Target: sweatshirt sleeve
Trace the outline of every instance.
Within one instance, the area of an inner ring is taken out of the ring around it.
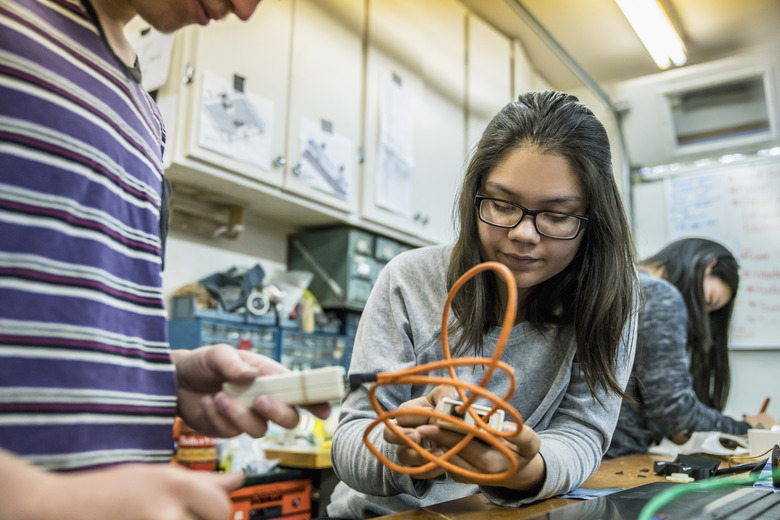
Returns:
[[[748,424],[728,417],[702,403],[695,394],[686,351],[687,337],[687,311],[682,295],[672,284],[659,279],[650,279],[643,284],[646,299],[644,317],[641,329],[640,351],[637,366],[637,376],[642,404],[650,418],[664,429],[670,437],[684,430],[692,431],[719,431],[728,433],[743,434],[747,432]]]
[[[415,277],[407,271],[418,267],[417,261],[397,257],[383,269],[372,291],[361,317],[355,340],[349,373],[395,372],[416,366],[415,342],[421,339],[414,336],[410,315],[418,305],[402,297],[408,284],[414,284]],[[363,439],[364,433],[377,416],[370,403],[367,384],[349,394],[342,402],[339,423],[332,440],[331,454],[334,471],[339,478],[352,489],[375,496],[390,496],[404,493],[419,497],[424,496],[432,483],[426,480],[412,479],[409,475],[393,471],[382,464],[366,447]],[[383,410],[395,410],[401,404],[417,396],[409,385],[381,386],[375,393]],[[379,424],[370,433],[370,440],[380,453],[397,464],[396,446],[383,441],[383,425]]]

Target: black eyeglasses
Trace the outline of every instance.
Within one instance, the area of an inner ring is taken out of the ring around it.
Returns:
[[[562,212],[543,210],[530,210],[510,201],[482,196],[477,194],[474,201],[477,208],[480,220],[490,225],[497,227],[511,229],[516,227],[526,215],[533,217],[535,228],[538,234],[552,239],[569,240],[576,238],[579,233],[589,219],[583,216]]]

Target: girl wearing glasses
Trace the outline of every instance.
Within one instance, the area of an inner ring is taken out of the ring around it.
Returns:
[[[729,393],[730,375],[728,356],[729,327],[739,284],[739,264],[730,251],[718,242],[700,238],[686,238],[673,242],[640,264],[640,281],[645,301],[633,376],[626,391],[635,401],[623,403],[618,423],[607,457],[646,452],[650,446],[665,437],[682,442],[694,431],[716,431],[744,435],[751,426],[761,424],[767,428],[777,423],[769,414],[763,413],[738,421],[722,414]]]
[[[457,201],[458,237],[454,245],[420,248],[395,257],[382,271],[361,317],[350,367],[352,373],[393,372],[442,359],[441,316],[449,288],[469,269],[484,261],[497,261],[511,269],[517,289],[517,314],[502,359],[514,367],[517,389],[509,401],[525,420],[523,427],[504,426],[515,433],[507,442],[519,463],[516,473],[496,485],[483,486],[438,468],[414,477],[386,468],[363,444],[363,433],[376,415],[367,399],[367,386],[349,394],[343,402],[340,423],[334,435],[331,454],[334,468],[340,480],[327,511],[330,518],[369,518],[449,500],[480,492],[497,504],[513,506],[563,493],[578,486],[596,470],[610,442],[633,359],[636,329],[636,278],[626,216],[613,176],[609,143],[604,127],[589,109],[571,95],[549,91],[528,93],[503,108],[488,125],[467,168]],[[454,357],[492,355],[508,299],[505,281],[492,271],[486,271],[467,282],[455,297],[449,317],[449,341]],[[383,409],[435,407],[443,397],[455,397],[453,389],[445,386],[403,385],[382,387],[376,392]],[[414,416],[396,418],[403,431],[433,453],[444,453],[464,437]],[[450,462],[481,473],[500,473],[511,466],[497,449],[475,438]],[[429,462],[381,425],[369,433],[374,446],[396,464],[413,467]],[[459,379],[479,384],[485,367],[458,368]],[[507,380],[496,375],[486,386],[494,395],[506,394]]]

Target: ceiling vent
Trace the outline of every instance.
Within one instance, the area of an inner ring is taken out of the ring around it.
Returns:
[[[780,56],[751,55],[736,57],[709,63],[690,66],[627,81],[616,85],[616,104],[622,112],[622,127],[629,159],[633,168],[690,161],[727,154],[755,152],[760,149],[776,146],[780,143],[780,110],[778,106],[778,76],[780,72]]]

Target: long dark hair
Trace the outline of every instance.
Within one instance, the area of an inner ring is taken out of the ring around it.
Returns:
[[[474,198],[487,175],[512,152],[523,147],[532,147],[543,153],[563,157],[578,175],[585,192],[589,220],[575,258],[562,272],[530,289],[524,303],[526,321],[540,329],[546,324],[559,324],[559,340],[573,333],[577,347],[576,355],[591,391],[595,396],[597,389],[610,390],[622,396],[623,392],[615,377],[615,363],[623,329],[634,307],[636,280],[634,265],[634,253],[625,212],[613,175],[609,142],[605,129],[595,115],[574,96],[554,91],[526,93],[504,107],[488,124],[467,167],[455,211],[459,231],[447,271],[447,281],[449,288],[470,268],[481,262]],[[497,277],[489,271],[466,283],[453,302],[452,309],[456,319],[452,328],[461,332],[453,351],[458,356],[473,348],[478,355],[482,352],[484,335],[499,323],[502,311]]]
[[[739,283],[739,265],[733,254],[724,246],[714,241],[701,238],[686,238],[671,243],[654,255],[641,262],[640,266],[651,269],[676,286],[683,296],[688,311],[688,327],[687,350],[690,360],[695,393],[700,401],[710,407],[722,411],[728,396],[730,385],[730,371],[728,359],[728,333]],[[732,298],[725,306],[714,312],[707,313],[703,284],[706,269],[714,261],[711,273],[725,282],[732,291]]]

